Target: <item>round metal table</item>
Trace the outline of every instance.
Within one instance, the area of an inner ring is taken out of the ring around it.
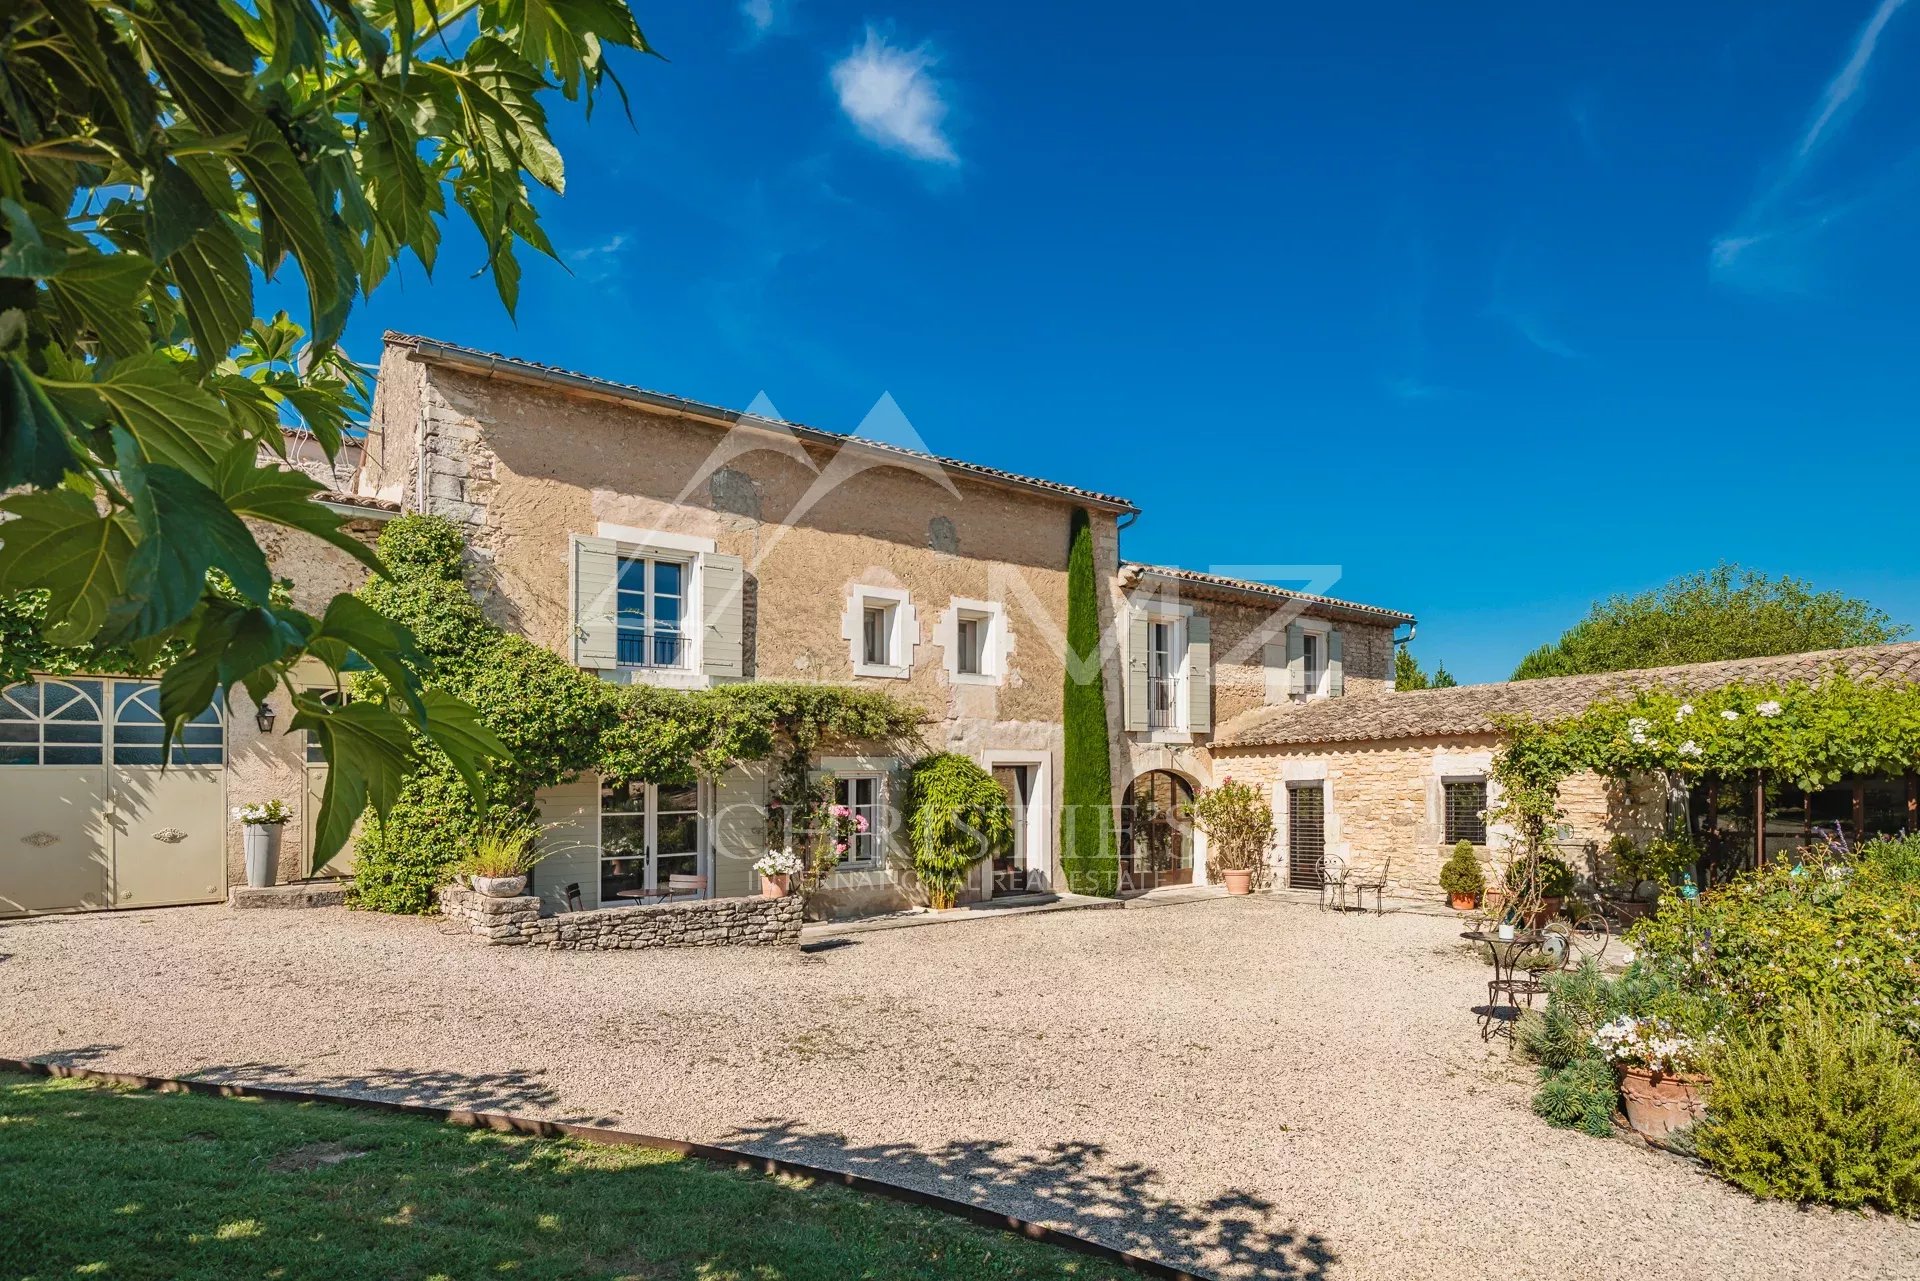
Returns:
[[[1545,991],[1544,984],[1532,978],[1518,979],[1514,977],[1517,962],[1522,957],[1539,949],[1545,937],[1537,931],[1518,931],[1510,938],[1503,938],[1496,932],[1474,930],[1462,932],[1461,938],[1487,945],[1495,976],[1488,982],[1488,1003],[1479,1016],[1483,1041],[1502,1033],[1511,1036],[1513,1023],[1517,1021],[1521,1011],[1520,1000],[1524,997],[1527,1008],[1531,1008],[1533,996]],[[1501,1018],[1497,1011],[1510,1008],[1513,1012],[1511,1019]]]

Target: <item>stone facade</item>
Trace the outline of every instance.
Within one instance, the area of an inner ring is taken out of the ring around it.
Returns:
[[[1383,741],[1214,749],[1214,770],[1263,785],[1276,812],[1276,843],[1270,853],[1271,885],[1289,888],[1287,844],[1291,784],[1320,782],[1324,788],[1326,852],[1344,859],[1353,870],[1387,871],[1390,896],[1441,900],[1438,870],[1453,848],[1444,838],[1443,781],[1488,776],[1498,738],[1487,733]],[[1561,851],[1578,876],[1604,871],[1598,862],[1611,835],[1622,831],[1642,841],[1662,832],[1667,798],[1651,779],[1622,784],[1585,772],[1562,782],[1561,797],[1568,834]],[[1490,882],[1511,835],[1495,824],[1479,852]],[[1489,805],[1498,801],[1498,785],[1489,785]]]
[[[496,945],[526,945],[564,950],[627,950],[722,946],[791,946],[799,943],[803,900],[793,895],[775,899],[752,897],[706,899],[685,903],[627,906],[544,916],[539,896],[492,898],[458,886],[445,886],[437,892],[442,915],[466,922],[470,933]]]

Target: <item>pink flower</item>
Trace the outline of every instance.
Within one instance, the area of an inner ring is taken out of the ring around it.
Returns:
[[[841,854],[846,853],[848,846],[846,842],[836,842],[834,848],[836,853]]]
[[[862,815],[856,815],[853,819],[856,832],[864,833],[869,830],[869,823],[866,817]]]
[[[831,816],[837,818],[844,818],[848,816],[850,812],[847,806],[837,804],[831,807],[830,812]]]

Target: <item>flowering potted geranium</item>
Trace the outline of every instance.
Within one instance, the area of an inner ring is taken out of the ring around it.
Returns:
[[[280,830],[292,817],[291,811],[284,801],[276,799],[234,807],[231,812],[235,821],[242,825],[247,883],[250,888],[263,888],[273,884],[273,867],[277,853]]]
[[[783,898],[791,892],[792,877],[801,873],[805,867],[805,861],[789,847],[778,850],[770,850],[753,864],[753,870],[760,875],[763,898]]]
[[[1697,1123],[1706,1113],[1709,1080],[1702,1072],[1707,1046],[1662,1018],[1622,1016],[1596,1029],[1591,1042],[1615,1069],[1630,1126],[1643,1136],[1656,1140]]]

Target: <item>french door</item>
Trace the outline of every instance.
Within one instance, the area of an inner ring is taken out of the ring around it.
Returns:
[[[699,784],[670,785],[610,780],[602,781],[600,828],[600,903],[611,906],[664,894],[673,875],[706,875]]]
[[[992,893],[997,896],[1024,893],[1028,888],[1028,836],[1033,767],[1022,764],[997,764],[992,767],[993,777],[1006,793],[1012,816],[1014,839],[1010,850],[995,855],[992,868]]]

